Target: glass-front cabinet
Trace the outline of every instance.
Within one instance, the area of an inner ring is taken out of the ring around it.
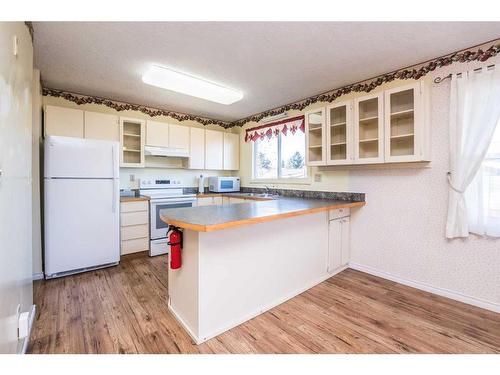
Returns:
[[[307,166],[367,164],[398,163],[409,162],[430,161],[430,151],[429,142],[430,136],[423,81],[410,84],[362,96],[349,101],[334,102],[326,107],[307,112],[305,115]]]
[[[326,165],[326,149],[325,145],[326,141],[325,132],[325,108],[319,108],[305,113],[306,146],[307,164],[309,166],[315,166]]]
[[[120,159],[120,167],[144,167],[144,156],[145,134],[145,121],[131,118],[120,117],[120,142],[121,146]]]
[[[361,97],[354,100],[354,162],[357,164],[384,163],[384,139],[383,92],[374,94]]]
[[[352,115],[352,101],[345,101],[331,105],[326,108],[326,139],[327,165],[334,165],[351,164],[353,161],[353,152]]]
[[[422,151],[420,146],[423,136],[423,107],[421,91],[422,91],[421,83],[413,84],[384,91],[385,97],[385,162],[408,162],[422,160]]]

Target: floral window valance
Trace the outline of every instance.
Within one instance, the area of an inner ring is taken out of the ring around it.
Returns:
[[[302,116],[298,116],[259,126],[251,128],[246,130],[245,142],[255,141],[266,138],[270,139],[270,138],[274,136],[278,136],[280,133],[286,136],[290,131],[293,135],[298,130],[305,132],[305,128],[304,115],[300,115]]]

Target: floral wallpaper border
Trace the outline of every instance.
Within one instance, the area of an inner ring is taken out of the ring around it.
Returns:
[[[179,121],[196,121],[203,125],[218,125],[224,128],[228,128],[232,127],[230,122],[207,118],[188,114],[184,114],[172,111],[148,107],[141,105],[132,104],[94,96],[83,95],[55,89],[47,88],[44,87],[42,92],[43,96],[61,97],[67,100],[75,103],[79,105],[88,104],[93,104],[104,105],[119,112],[128,110],[139,111],[152,117],[161,116],[165,116],[170,117]]]
[[[405,80],[410,79],[417,80],[438,68],[444,67],[456,62],[465,63],[475,61],[485,61],[492,57],[496,56],[500,51],[500,43],[491,45],[487,50],[479,49],[475,51],[465,50],[448,55],[423,64],[418,69],[414,68],[410,68],[399,70],[376,77],[370,81],[349,85],[296,102],[273,109],[245,118],[233,122],[230,126],[242,126],[248,122],[257,122],[266,117],[280,114],[290,110],[302,110],[314,103],[319,102],[332,102],[339,97],[354,92],[369,92],[381,85],[399,79]]]
[[[438,68],[444,67],[457,62],[464,63],[476,61],[485,61],[497,55],[500,51],[500,44],[498,40],[487,49],[478,48],[475,52],[471,48],[447,55],[422,64],[418,64],[411,68],[402,69],[376,77],[371,80],[349,85],[307,98],[303,100],[285,105],[250,116],[233,122],[229,122],[166,110],[111,100],[104,98],[73,93],[44,87],[43,96],[61,97],[78,105],[87,104],[95,104],[104,105],[118,111],[132,110],[139,111],[152,117],[159,116],[166,116],[181,121],[189,120],[198,122],[203,125],[217,125],[226,129],[234,127],[240,127],[249,122],[257,122],[266,117],[280,114],[290,110],[302,110],[312,104],[319,102],[326,102],[330,103],[342,96],[354,92],[369,92],[381,85],[398,79],[404,80],[411,79],[417,80]]]

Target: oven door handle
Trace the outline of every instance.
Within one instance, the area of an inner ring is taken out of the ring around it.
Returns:
[[[170,198],[166,199],[151,199],[150,201],[151,205],[157,204],[160,203],[162,204],[169,203],[173,205],[180,203],[191,202],[196,202],[196,198],[179,198],[174,200]]]

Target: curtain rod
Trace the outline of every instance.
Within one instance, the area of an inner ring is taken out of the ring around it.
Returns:
[[[443,82],[443,81],[452,77],[452,75],[451,73],[444,77],[438,77],[434,79],[434,83],[438,84],[439,83]],[[495,64],[485,67],[488,69],[495,67]],[[479,71],[483,69],[483,67],[478,68],[472,70],[474,71]],[[462,75],[462,71],[461,73],[457,73],[457,75]]]

